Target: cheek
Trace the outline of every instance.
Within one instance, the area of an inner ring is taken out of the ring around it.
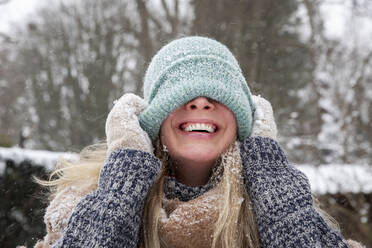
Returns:
[[[229,124],[228,124],[229,126],[227,135],[226,139],[227,143],[227,147],[229,147],[237,138],[238,130],[237,123],[235,117],[231,111],[226,118]]]
[[[237,138],[237,130],[236,125],[234,126],[232,126],[226,136],[225,142],[226,140],[225,146],[224,148],[226,149],[232,145],[235,141]]]
[[[166,145],[167,141],[166,140],[166,136],[164,134],[168,132],[166,132],[166,128],[163,123],[160,130],[160,140],[163,145]]]
[[[228,124],[229,127],[228,127],[230,135],[230,136],[234,136],[235,139],[237,135],[237,122],[235,116],[231,110],[230,110],[226,107],[224,107],[223,112],[224,118]]]
[[[167,118],[162,124],[160,130],[160,139],[162,143],[163,144],[167,146],[168,146],[171,133],[171,122],[169,118]]]

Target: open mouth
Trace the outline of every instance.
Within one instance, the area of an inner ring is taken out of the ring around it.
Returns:
[[[184,123],[180,125],[180,129],[186,132],[193,132],[210,133],[215,133],[217,130],[217,126],[213,124],[207,123]]]

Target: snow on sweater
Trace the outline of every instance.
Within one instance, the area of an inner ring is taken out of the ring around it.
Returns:
[[[246,187],[251,196],[256,216],[260,239],[262,247],[348,247],[341,234],[331,229],[313,207],[310,189],[307,178],[299,171],[288,164],[285,154],[275,140],[267,138],[253,137],[244,141],[241,146],[241,153],[243,165],[243,174]],[[127,149],[114,151],[107,160],[101,172],[98,190],[89,194],[78,203],[71,216],[63,236],[53,247],[137,247],[140,227],[145,198],[149,190],[159,173],[160,163],[158,159],[148,153],[140,151]]]

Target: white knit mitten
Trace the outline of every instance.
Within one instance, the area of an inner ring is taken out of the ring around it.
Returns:
[[[265,99],[260,96],[258,96],[252,95],[252,99],[256,107],[256,109],[254,117],[254,122],[251,136],[258,136],[267,137],[271,138],[275,140],[277,139],[277,131],[276,124],[274,119],[272,107],[270,103]]]
[[[138,96],[128,93],[130,94],[125,94],[119,99],[115,103],[107,118],[105,127],[108,147],[108,154],[110,154],[113,150],[121,148],[130,148],[145,151],[151,153],[153,152],[153,147],[150,139],[147,133],[141,128],[138,120],[138,116],[147,106],[146,102]]]

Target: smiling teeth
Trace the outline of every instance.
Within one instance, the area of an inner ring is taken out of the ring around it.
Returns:
[[[198,131],[206,131],[210,133],[214,133],[215,131],[215,127],[214,129],[213,125],[201,123],[195,123],[193,124],[189,124],[183,129],[188,132],[189,132],[197,130]]]

